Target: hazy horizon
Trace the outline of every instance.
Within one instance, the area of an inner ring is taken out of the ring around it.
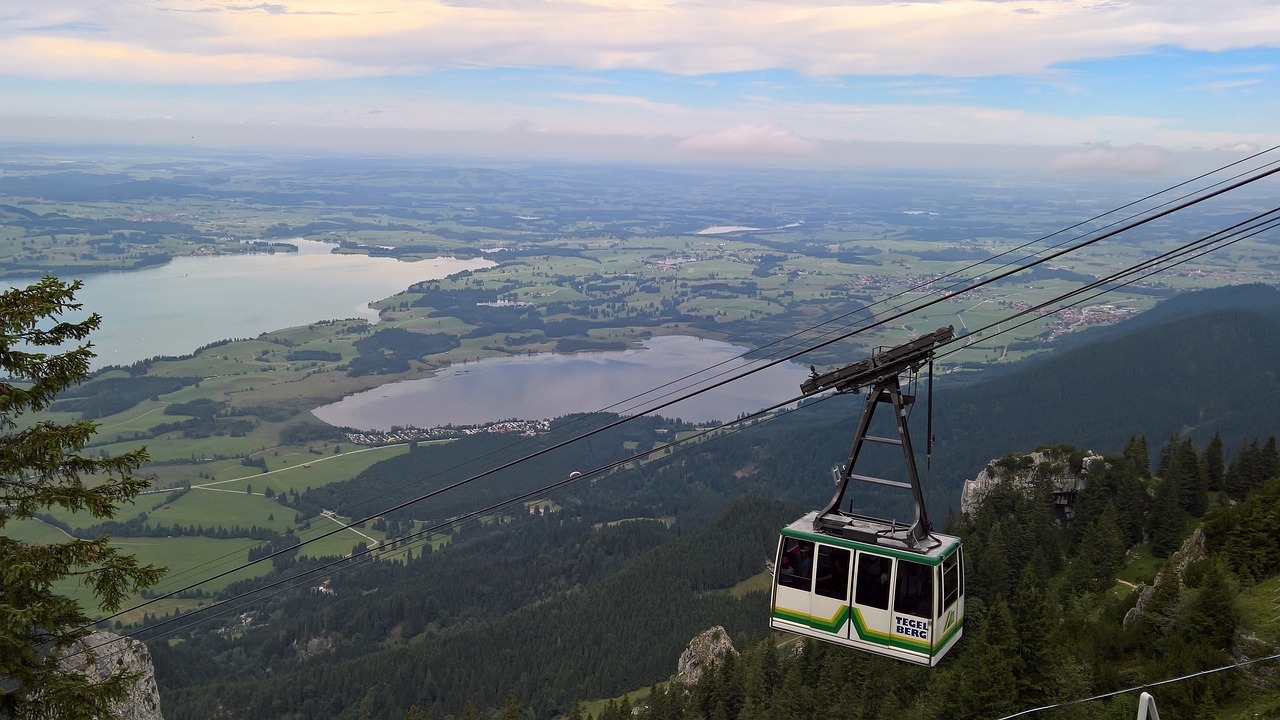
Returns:
[[[1215,165],[1280,141],[1275,121],[1280,50],[1280,6],[1248,0],[1199,6],[1054,0],[836,4],[817,0],[796,3],[591,0],[536,2],[353,0],[235,4],[188,0],[50,4],[19,0],[0,21],[0,87],[8,101],[0,114],[0,142],[102,143],[200,149],[237,149],[684,164],[722,163],[796,167],[1014,167],[1054,173],[1180,174],[1201,163]]]

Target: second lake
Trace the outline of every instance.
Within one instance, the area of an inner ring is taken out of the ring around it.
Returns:
[[[629,416],[687,393],[691,388],[708,386],[755,364],[738,358],[746,349],[726,343],[685,336],[657,336],[644,341],[642,349],[562,355],[549,353],[488,359],[449,367],[430,378],[386,385],[313,410],[317,417],[330,424],[367,430],[388,430],[394,426],[435,427],[447,425],[475,425],[506,419],[541,420],[578,412],[607,411]],[[795,396],[810,371],[799,363],[785,363],[761,371],[698,396],[662,409],[655,414],[697,422],[732,419]],[[673,386],[654,391],[671,382]]]

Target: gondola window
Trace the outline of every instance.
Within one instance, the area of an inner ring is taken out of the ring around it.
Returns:
[[[808,591],[811,586],[811,581],[813,574],[813,560],[814,542],[788,538],[784,544],[777,564],[779,583],[785,586]]]
[[[818,549],[817,568],[817,577],[815,585],[815,592],[820,595],[835,599],[846,600],[848,596],[848,587],[850,560],[850,550],[820,544]]]
[[[959,572],[960,552],[955,552],[943,561],[942,570],[943,600],[940,606],[939,611],[952,605],[960,594]]]
[[[859,553],[855,597],[856,604],[880,609],[887,609],[890,591],[890,576],[893,561],[891,558],[863,553]]]
[[[898,570],[894,607],[896,613],[928,618],[932,616],[933,585],[932,581],[933,573],[931,566],[900,559]]]

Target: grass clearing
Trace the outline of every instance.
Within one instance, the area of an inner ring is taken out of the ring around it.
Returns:
[[[257,542],[246,538],[220,539],[201,537],[121,538],[112,541],[120,550],[133,554],[142,562],[168,566],[166,577],[152,590],[161,594],[182,588],[204,578],[208,578],[246,563],[249,548],[256,546]],[[242,568],[224,577],[201,584],[198,589],[208,593],[217,592],[236,581],[264,575],[271,570],[271,562],[263,562],[246,568]]]
[[[194,487],[180,498],[149,513],[147,525],[151,527],[177,525],[182,527],[231,528],[238,527],[246,529],[255,526],[282,532],[292,525],[295,511],[263,496],[258,488],[254,494]]]
[[[772,576],[769,572],[765,571],[740,582],[728,590],[728,593],[735,598],[740,598],[748,594],[756,592],[771,592],[772,584]]]
[[[1153,583],[1157,574],[1163,566],[1165,561],[1152,555],[1150,544],[1142,544],[1128,551],[1125,564],[1117,573],[1117,579],[1126,581],[1135,585],[1142,583],[1149,585]]]
[[[625,698],[633,708],[638,703],[646,701],[651,692],[651,688],[641,688],[610,699],[604,699],[583,701],[581,705],[585,717],[598,717],[610,702],[618,704]]]
[[[1243,622],[1250,632],[1273,647],[1280,646],[1280,575],[1257,584],[1241,593],[1239,599]]]

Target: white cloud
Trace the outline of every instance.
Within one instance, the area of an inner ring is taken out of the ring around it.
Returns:
[[[1200,89],[1207,90],[1211,92],[1220,93],[1237,88],[1246,87],[1262,83],[1264,80],[1255,78],[1230,81],[1223,81],[1207,83],[1199,86]]]
[[[1218,0],[1213,4],[1068,0],[942,0],[197,0],[10,0],[0,17],[0,117],[15,113],[105,119],[174,117],[176,121],[302,128],[376,128],[413,133],[499,133],[503,142],[542,147],[550,136],[612,138],[599,144],[634,142],[689,162],[730,154],[766,157],[768,162],[828,162],[835,148],[870,142],[1083,148],[1060,158],[1061,167],[1157,167],[1158,157],[1142,163],[1133,147],[1203,149],[1247,143],[1269,146],[1279,142],[1265,85],[1250,87],[1279,65],[1280,5],[1272,0]],[[1092,92],[1093,69],[1060,66],[1073,61],[1097,61],[1102,75],[1108,58],[1182,48],[1213,50],[1254,48],[1224,70],[1200,69],[1178,89],[1215,90],[1234,102],[1205,110],[1205,95],[1134,85],[1134,93],[1150,93],[1154,101],[1114,103]],[[754,88],[737,89],[736,82],[753,78]],[[741,78],[715,74],[759,70]],[[990,84],[956,79],[990,76]],[[1088,145],[1106,138],[1117,147]],[[435,72],[459,67],[478,72]]]
[[[1246,154],[1250,154],[1258,152],[1260,148],[1259,144],[1248,142],[1240,142],[1221,145],[1212,149],[1217,152],[1222,152]]]
[[[1103,144],[1086,149],[1063,153],[1054,158],[1050,166],[1052,170],[1060,172],[1106,172],[1132,174],[1155,174],[1166,170],[1171,166],[1173,159],[1171,153],[1163,147],[1149,145],[1135,144],[1118,148]]]
[[[562,99],[592,104],[625,107],[654,112],[676,112],[680,110],[680,106],[673,104],[652,101],[642,97],[634,96],[599,93],[588,93],[586,94],[562,94],[557,96]]]
[[[755,125],[744,124],[718,131],[693,136],[679,143],[679,150],[687,152],[738,155],[807,155],[816,151],[818,144],[776,124]]]
[[[1280,35],[1280,4],[1261,0],[1218,0],[1213,3],[1088,3],[1075,0],[1027,0],[1015,3],[974,0],[904,3],[894,0],[833,3],[820,0],[759,0],[740,2],[689,0],[606,2],[587,0],[458,3],[433,0],[281,0],[275,3],[214,4],[197,0],[112,0],[86,1],[10,0],[21,12],[0,18],[0,43],[11,44],[20,37],[31,61],[12,68],[10,59],[0,59],[0,72],[29,74],[51,63],[59,76],[114,80],[123,66],[130,78],[172,81],[166,66],[174,56],[204,56],[207,63],[186,62],[202,82],[250,82],[234,58],[262,58],[263,64],[316,78],[410,74],[448,67],[527,67],[590,70],[630,68],[692,76],[779,68],[815,76],[924,74],[953,77],[1038,73],[1061,63],[1143,52],[1166,46],[1218,52],[1228,48],[1271,47]],[[82,43],[93,52],[91,41],[131,50],[106,56],[100,49],[87,62],[73,63],[75,47],[32,42],[57,36]]]

